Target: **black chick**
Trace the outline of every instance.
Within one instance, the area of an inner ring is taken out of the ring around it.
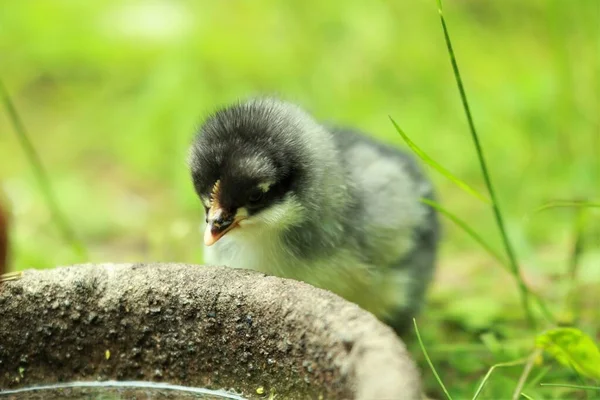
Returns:
[[[295,279],[332,291],[370,311],[402,334],[420,307],[435,265],[439,232],[437,216],[432,208],[420,202],[421,198],[433,199],[433,187],[410,155],[377,142],[355,131],[320,124],[296,105],[270,98],[258,98],[223,108],[207,118],[191,146],[189,160],[194,187],[204,206],[206,215],[204,259],[207,264],[224,264],[232,267],[253,269],[277,276]]]

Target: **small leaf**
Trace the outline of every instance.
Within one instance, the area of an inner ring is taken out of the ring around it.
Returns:
[[[458,178],[442,166],[421,150],[408,136],[390,116],[390,119],[397,131],[415,154],[420,157],[423,161],[431,166],[466,192],[486,203],[490,205],[490,200],[472,188],[466,183]]]
[[[590,337],[580,330],[575,328],[557,328],[545,332],[536,338],[536,345],[550,354],[558,361],[562,364],[573,368],[581,375],[594,379],[600,379],[600,351],[596,345]]]
[[[111,356],[110,350],[107,349],[105,352],[105,356],[106,360],[109,360]]]

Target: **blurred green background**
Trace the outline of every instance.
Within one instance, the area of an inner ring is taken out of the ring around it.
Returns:
[[[303,105],[318,118],[353,125],[397,146],[404,146],[387,117],[391,115],[419,146],[445,167],[483,192],[485,188],[454,81],[434,0],[346,1],[151,1],[5,0],[0,3],[0,77],[8,89],[49,172],[59,200],[90,252],[89,262],[154,261],[201,262],[201,233],[197,230],[204,212],[192,189],[185,162],[188,143],[204,116],[216,107],[250,95],[274,93]],[[551,200],[600,199],[600,2],[596,0],[447,0],[445,12],[477,126],[513,240],[529,283],[559,309],[565,291],[563,283],[573,239],[573,209],[555,209],[532,215],[533,210]],[[500,331],[523,318],[510,277],[461,230],[446,222],[443,254],[422,329],[441,348],[432,350],[455,393],[467,393],[495,359],[493,355],[472,354],[471,365],[459,347],[442,348],[445,343],[480,343],[478,334],[486,330]],[[13,269],[43,268],[85,261],[72,252],[56,231],[4,109],[0,114],[0,181],[13,211]],[[600,217],[597,210],[589,210],[584,253],[580,262],[582,324],[592,335],[598,333],[600,275]],[[496,226],[487,206],[466,194],[431,169],[443,206],[459,215],[500,249]]]

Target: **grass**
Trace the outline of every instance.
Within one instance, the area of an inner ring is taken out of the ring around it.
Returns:
[[[461,100],[468,123],[469,129],[473,142],[486,187],[491,199],[493,214],[500,233],[505,251],[508,258],[511,271],[519,289],[523,308],[530,323],[534,324],[535,320],[530,307],[529,298],[529,290],[522,277],[520,269],[513,246],[508,236],[503,215],[501,211],[499,202],[490,175],[479,137],[477,133],[469,104],[456,58],[453,49],[445,18],[443,14],[441,0],[437,0],[439,14],[443,30],[444,36],[454,75],[459,91]]]
[[[523,279],[520,267],[513,248],[505,228],[504,217],[500,209],[471,112],[469,104],[443,12],[441,0],[437,0],[438,10],[445,40],[455,79],[458,87],[461,100],[486,186],[490,195],[493,212],[509,261],[508,265],[519,289],[522,307],[530,324],[534,329],[537,327],[535,318],[532,312],[530,301],[531,291]],[[595,359],[600,353],[594,344],[576,351],[574,343],[579,342],[583,343],[586,339],[575,339],[579,336],[585,338],[585,334],[577,330],[570,333],[570,345],[558,345],[553,341],[554,351],[558,351],[557,360],[568,360],[566,364],[573,368],[577,364],[577,374],[581,373],[585,368],[589,368],[589,378],[600,380],[600,374],[595,373],[598,369]],[[526,398],[532,398],[522,392],[535,363],[543,353],[543,348],[536,348],[527,360],[521,360],[494,364],[488,371],[474,395],[473,399],[478,398],[495,368],[500,366],[509,367],[525,363],[525,366],[517,382],[511,398],[517,400],[522,396]],[[482,198],[465,183],[452,175],[443,167],[420,150],[392,119],[395,128],[410,148],[425,162],[433,167],[460,187],[470,193]],[[582,227],[584,223],[583,211],[578,211],[576,218],[575,241],[570,261],[570,278],[571,284],[576,277],[576,272],[582,250]],[[465,231],[489,253],[503,264],[500,257],[477,233],[461,220],[438,204],[431,202],[427,203],[446,216]],[[452,398],[435,368],[427,352],[418,329],[416,321],[413,321],[418,341],[424,356],[446,398]],[[566,203],[570,206],[596,207],[596,203],[586,203],[572,204]],[[561,386],[582,389],[590,387],[573,385]],[[543,310],[547,310],[541,298],[536,297]],[[550,317],[549,322],[555,327],[557,321]],[[535,211],[539,211],[549,208],[543,205]],[[584,365],[583,370],[580,363]]]
[[[424,356],[436,379],[445,396],[448,400],[452,400],[452,398],[435,368],[431,360],[423,343],[418,327],[416,320],[413,317],[413,323],[416,335],[418,341]]]
[[[75,253],[84,259],[86,256],[85,247],[76,236],[72,226],[67,220],[56,199],[56,195],[53,191],[47,172],[41,161],[39,154],[34,148],[22,121],[2,81],[0,81],[0,94],[4,108],[7,112],[16,134],[27,158],[32,167],[35,174],[38,186],[51,215],[51,218],[56,225],[66,243],[71,245]]]
[[[4,55],[0,74],[47,171],[61,206],[88,249],[90,261],[162,261],[201,262],[201,234],[196,230],[203,213],[190,184],[185,165],[186,147],[202,115],[217,105],[255,92],[278,92],[305,105],[319,117],[356,126],[389,143],[403,145],[387,116],[391,114],[421,150],[479,194],[487,187],[456,90],[433,0],[378,3],[308,1],[292,5],[284,2],[121,2],[114,0],[93,3],[55,0],[36,3],[8,2],[0,15],[0,48]],[[550,0],[487,2],[459,0],[445,2],[445,12],[478,132],[504,222],[525,285],[540,295],[558,320],[574,324],[598,341],[599,333],[600,208],[591,206],[600,200],[599,68],[597,54],[598,3],[592,0],[573,2]],[[531,355],[537,331],[528,326],[512,277],[459,226],[446,219],[441,261],[425,312],[419,319],[420,337],[452,398],[472,398],[489,368]],[[43,268],[85,261],[63,239],[39,194],[36,181],[6,113],[0,112],[0,177],[14,214],[13,269]],[[446,178],[431,171],[440,195],[440,204],[493,249],[504,248],[494,211]],[[522,391],[533,399],[594,398],[596,392],[568,386],[599,386],[546,358],[533,363]],[[523,371],[523,365],[495,369],[478,395],[480,399],[511,398]],[[444,397],[416,342],[409,345],[423,371],[430,396]],[[585,223],[577,223],[578,208],[586,202]],[[532,305],[533,317],[542,322],[543,310]],[[540,386],[539,382],[565,384],[561,387]]]

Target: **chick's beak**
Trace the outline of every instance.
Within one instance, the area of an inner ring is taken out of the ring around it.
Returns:
[[[206,246],[211,246],[228,232],[236,227],[241,219],[244,219],[226,212],[223,209],[215,207],[211,207],[208,212],[207,220],[207,224],[204,236],[204,242]]]

